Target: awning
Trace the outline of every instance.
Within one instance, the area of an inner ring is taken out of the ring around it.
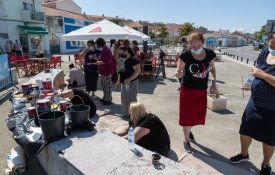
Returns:
[[[48,34],[48,30],[47,32],[46,29],[42,27],[29,26],[25,26],[19,25],[17,26],[21,29],[26,33],[29,34]]]

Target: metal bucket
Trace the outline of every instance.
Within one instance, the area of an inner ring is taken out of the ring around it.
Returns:
[[[76,128],[82,128],[86,127],[89,119],[90,113],[90,107],[87,105],[79,104],[81,105],[74,105],[70,107],[67,107],[66,112],[68,117],[71,122],[73,127]]]
[[[50,112],[42,113],[42,114],[38,116],[38,118],[42,131],[42,132],[44,135],[44,140],[48,141],[52,139],[58,138],[64,136],[65,122],[65,114],[64,112],[56,111],[52,111]]]

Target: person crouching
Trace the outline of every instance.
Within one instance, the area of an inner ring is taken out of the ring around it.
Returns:
[[[170,149],[170,139],[167,131],[166,128],[162,122],[156,115],[151,113],[147,110],[146,109],[143,104],[138,102],[135,102],[130,104],[130,108],[129,110],[131,121],[128,126],[125,126],[121,128],[117,128],[114,132],[118,135],[124,137],[122,138],[128,139],[128,132],[130,125],[135,128],[134,129],[135,143],[140,146],[157,153],[162,155],[165,156],[167,155]]]

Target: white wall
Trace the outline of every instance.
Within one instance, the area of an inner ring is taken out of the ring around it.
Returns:
[[[43,12],[42,5],[42,0],[35,0],[35,11],[39,12]]]
[[[24,34],[23,31],[18,28],[17,25],[24,25],[23,22],[21,22],[9,21],[7,27],[8,25],[8,31],[9,39],[14,43],[17,38],[19,42],[19,34]]]
[[[4,15],[9,15],[5,18],[7,19],[14,20],[22,20],[21,10],[23,9],[23,2],[29,3],[33,4],[33,0],[3,0],[4,8],[4,10],[1,9],[0,16],[4,13]],[[42,5],[41,0],[34,0],[34,3],[35,11],[40,12],[42,12]]]
[[[4,7],[6,11],[6,14],[9,16],[5,17],[8,19],[17,20],[22,20],[21,13],[21,11],[23,4],[21,0],[4,0]]]
[[[2,18],[6,15],[5,8],[3,7],[5,7],[4,3],[6,3],[2,0],[3,1],[0,0],[0,17]]]

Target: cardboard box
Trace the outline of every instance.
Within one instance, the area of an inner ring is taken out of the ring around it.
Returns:
[[[207,98],[207,106],[210,110],[215,111],[221,111],[226,109],[227,99],[225,96],[220,95],[220,97],[218,98],[213,98],[213,95],[208,95]]]

